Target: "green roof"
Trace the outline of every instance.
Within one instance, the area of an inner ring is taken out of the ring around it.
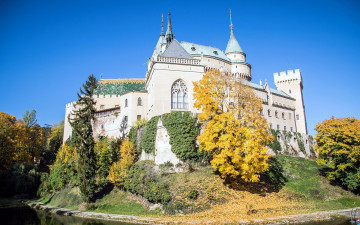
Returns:
[[[181,41],[181,45],[189,54],[194,55],[199,55],[203,54],[205,56],[210,56],[216,58],[217,58],[230,62],[230,59],[226,56],[224,52],[219,49],[215,47],[201,45],[193,43]]]
[[[94,95],[121,95],[127,92],[132,91],[145,91],[145,80],[143,79],[104,79],[99,81],[98,86],[94,91]]]

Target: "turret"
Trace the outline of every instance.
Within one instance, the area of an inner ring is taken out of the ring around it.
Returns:
[[[246,55],[243,51],[235,37],[234,32],[233,30],[234,26],[232,23],[231,10],[230,11],[230,27],[231,31],[230,36],[225,52],[226,56],[231,60],[232,64],[231,73],[236,76],[239,77],[243,78],[250,81],[251,79],[251,68],[250,64],[246,63]]]
[[[305,108],[303,100],[303,93],[302,95],[303,86],[302,77],[299,69],[295,69],[295,71],[291,70],[285,71],[278,73],[274,73],[274,81],[277,89],[282,91],[296,99],[295,113],[295,117],[297,132],[307,134],[307,128],[305,112]]]

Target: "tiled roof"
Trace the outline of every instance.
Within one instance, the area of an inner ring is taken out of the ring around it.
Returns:
[[[121,95],[127,92],[132,91],[144,91],[145,89],[145,79],[103,79],[98,82],[98,86],[94,91],[94,95]]]
[[[176,39],[173,39],[172,41],[161,56],[164,57],[180,58],[191,59],[192,57],[179,43]]]
[[[204,56],[210,56],[216,58],[217,58],[230,62],[230,59],[226,56],[224,52],[219,49],[215,47],[201,45],[193,43],[187,42],[181,42],[182,47],[190,54],[193,55],[201,55],[202,52]]]

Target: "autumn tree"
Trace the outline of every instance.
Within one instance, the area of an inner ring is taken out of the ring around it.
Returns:
[[[33,124],[31,127],[27,127],[20,119],[16,120],[16,118],[6,113],[0,112],[0,169],[7,169],[11,167],[14,163],[30,163],[39,158],[41,149],[43,144],[43,135],[41,127],[37,124]]]
[[[206,73],[200,81],[194,83],[194,107],[203,111],[199,115],[200,122],[203,122],[203,131],[198,137],[200,151],[209,151],[213,152],[213,158],[210,163],[216,169],[220,172],[223,178],[230,177],[234,178],[239,177],[246,181],[255,182],[259,181],[260,174],[268,170],[269,166],[268,161],[270,155],[266,154],[267,146],[272,139],[271,134],[267,131],[268,125],[265,119],[261,116],[262,102],[255,94],[252,89],[248,86],[240,79],[227,75],[215,70]]]
[[[317,124],[315,130],[318,132],[315,137],[316,142],[315,149],[317,150],[318,156],[317,160],[318,164],[328,166],[329,170],[326,175],[331,180],[338,181],[350,190],[355,191],[360,191],[360,120],[351,117],[347,118],[336,118],[332,117],[331,119],[323,121],[322,123]]]
[[[73,118],[69,117],[69,121],[74,131],[78,137],[75,143],[79,158],[78,165],[78,169],[80,185],[79,185],[84,201],[88,202],[92,200],[95,192],[96,157],[94,150],[95,142],[93,136],[92,121],[96,118],[94,117],[95,111],[94,106],[96,102],[93,98],[93,94],[95,89],[97,85],[97,81],[93,74],[88,77],[88,79],[84,85],[83,83],[83,89],[80,89],[80,93],[78,93],[78,99],[75,104],[75,108],[76,108],[72,114]]]
[[[62,144],[63,140],[64,126],[64,121],[61,121],[61,122],[57,124],[53,124],[53,125],[51,128],[49,137],[47,141],[47,145],[46,158],[47,160],[51,161],[55,160],[56,156],[57,153]]]
[[[124,140],[121,145],[120,150],[120,160],[116,162],[115,161],[111,167],[110,166],[110,171],[108,177],[109,181],[119,187],[123,186],[125,180],[128,176],[128,173],[132,164],[133,164],[136,156],[136,149],[133,145],[131,141],[125,140]]]

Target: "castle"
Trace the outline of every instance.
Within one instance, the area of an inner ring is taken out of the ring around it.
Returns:
[[[234,30],[230,14],[230,37],[225,52],[217,48],[184,41],[180,43],[175,39],[172,31],[170,11],[168,17],[166,34],[163,33],[163,21],[160,35],[152,55],[147,63],[148,69],[144,79],[101,79],[95,93],[94,98],[96,102],[96,119],[93,125],[94,134],[95,138],[102,136],[115,137],[124,136],[133,124],[139,119],[145,118],[149,119],[154,116],[175,111],[189,111],[195,113],[200,113],[193,106],[194,102],[193,95],[193,82],[202,79],[203,74],[212,69],[216,69],[228,75],[245,79],[248,85],[252,87],[263,103],[262,115],[266,118],[272,129],[292,131],[307,134],[305,110],[302,93],[303,86],[302,77],[299,69],[274,74],[274,81],[277,89],[270,88],[267,82],[257,84],[251,81],[251,65],[246,62],[246,56],[234,35]],[[68,121],[68,116],[74,108],[74,102],[66,105],[64,141],[71,137],[71,127]]]

